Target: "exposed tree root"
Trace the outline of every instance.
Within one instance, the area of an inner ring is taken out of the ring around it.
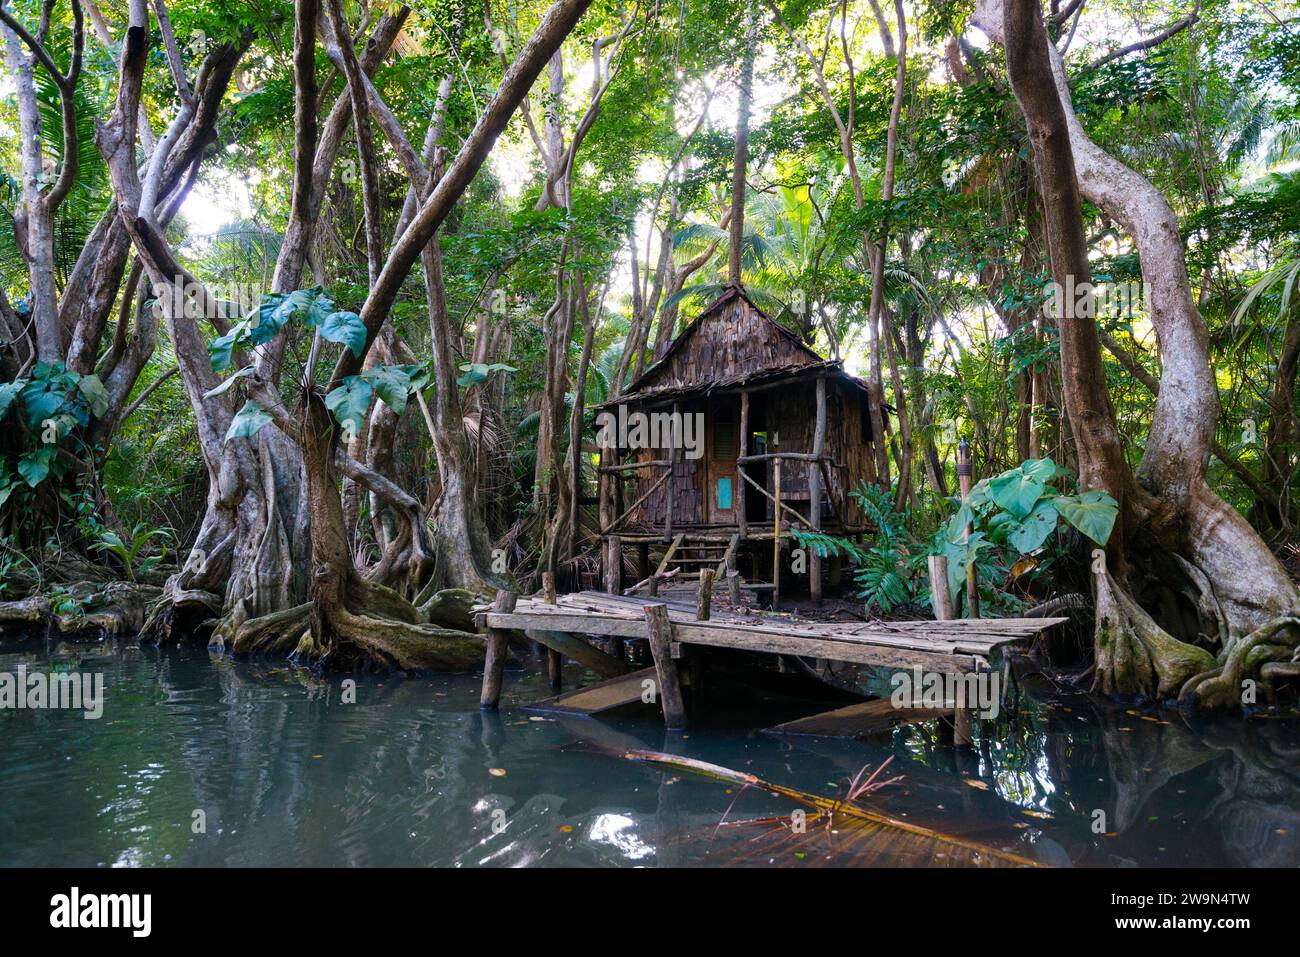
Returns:
[[[322,641],[312,637],[312,614],[317,610],[310,602],[247,620],[234,613],[221,621],[213,633],[212,646],[240,655],[279,655],[337,670],[351,670],[361,664],[406,671],[459,671],[481,666],[485,652],[481,637],[466,630],[427,621],[419,609],[388,588],[354,576],[349,576],[343,605],[323,616]],[[440,621],[472,626],[468,608],[474,597],[468,593],[450,589],[429,600]]]
[[[1205,650],[1175,639],[1157,625],[1152,618],[1117,585],[1105,569],[1095,575],[1096,587],[1095,663],[1092,690],[1097,693],[1165,697],[1173,696],[1192,677],[1215,667],[1214,657]]]
[[[83,581],[64,586],[57,595],[33,595],[20,600],[0,603],[0,627],[50,627],[65,635],[119,635],[138,631],[144,623],[147,609],[161,594],[161,589],[155,585],[133,582],[119,582]]]
[[[1285,615],[1268,622],[1249,634],[1229,642],[1219,654],[1219,666],[1190,677],[1182,686],[1179,695],[1179,703],[1210,709],[1235,709],[1252,700],[1246,693],[1245,679],[1260,675],[1261,669],[1270,663],[1300,661],[1300,617]]]

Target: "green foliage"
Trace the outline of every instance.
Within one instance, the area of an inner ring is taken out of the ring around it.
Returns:
[[[457,384],[463,387],[479,384],[486,381],[492,373],[500,372],[505,373],[513,373],[519,371],[516,367],[503,363],[484,364],[480,363],[466,363],[459,366],[464,374],[457,379]]]
[[[137,581],[139,575],[146,575],[165,559],[168,552],[166,544],[174,539],[173,530],[166,528],[151,528],[140,522],[131,529],[129,540],[124,540],[117,532],[107,529],[101,531],[99,538],[89,546],[90,550],[113,555],[121,565],[127,580]],[[152,542],[161,543],[161,549],[156,554],[144,554]]]
[[[936,551],[947,557],[950,591],[957,596],[971,566],[976,566],[978,572],[981,560],[991,561],[994,569],[1002,568],[995,559],[1008,558],[1013,562],[1039,554],[1062,519],[1100,546],[1106,545],[1118,513],[1118,502],[1100,490],[1068,495],[1049,483],[1070,480],[1072,476],[1049,458],[1027,460],[1018,467],[976,483],[965,503],[953,500],[958,507],[936,540]]]

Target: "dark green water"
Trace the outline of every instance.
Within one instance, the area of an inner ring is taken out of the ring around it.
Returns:
[[[716,827],[720,821],[789,813],[791,805],[776,797],[667,773],[618,756],[630,747],[672,751],[831,796],[861,767],[895,756],[888,773],[905,775],[879,795],[875,805],[892,815],[1053,864],[1115,866],[1300,864],[1300,720],[1262,717],[1191,725],[1175,712],[1104,710],[1079,695],[1041,692],[974,752],[961,754],[936,746],[931,724],[904,729],[877,743],[778,738],[751,730],[761,722],[733,704],[683,735],[666,734],[653,711],[605,721],[543,718],[521,707],[548,694],[537,676],[510,672],[500,714],[479,713],[477,677],[359,678],[355,704],[342,703],[342,679],[212,657],[202,650],[161,651],[111,646],[44,648],[39,644],[0,646],[0,672],[63,666],[105,674],[106,697],[102,719],[88,721],[75,711],[0,711],[0,864],[8,866],[254,865],[569,865],[636,866],[745,863],[785,866],[862,861],[874,837],[849,846],[829,833],[809,841],[754,841],[754,828]],[[194,833],[195,811],[204,811],[207,833]],[[1098,811],[1104,813],[1104,833],[1093,833]]]

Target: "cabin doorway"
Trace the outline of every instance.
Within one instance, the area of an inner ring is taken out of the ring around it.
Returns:
[[[710,524],[733,525],[737,523],[735,503],[736,499],[737,461],[740,446],[739,431],[739,400],[735,397],[721,397],[710,404],[707,416],[706,443],[707,519]]]

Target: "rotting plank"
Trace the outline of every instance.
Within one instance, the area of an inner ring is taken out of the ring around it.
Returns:
[[[860,738],[886,733],[901,725],[917,723],[953,716],[955,710],[919,707],[897,708],[890,699],[884,698],[864,702],[786,722],[764,730],[772,734],[851,738]]]
[[[562,694],[527,706],[525,710],[588,716],[643,701],[647,681],[654,681],[656,674],[655,669],[650,667]]]

